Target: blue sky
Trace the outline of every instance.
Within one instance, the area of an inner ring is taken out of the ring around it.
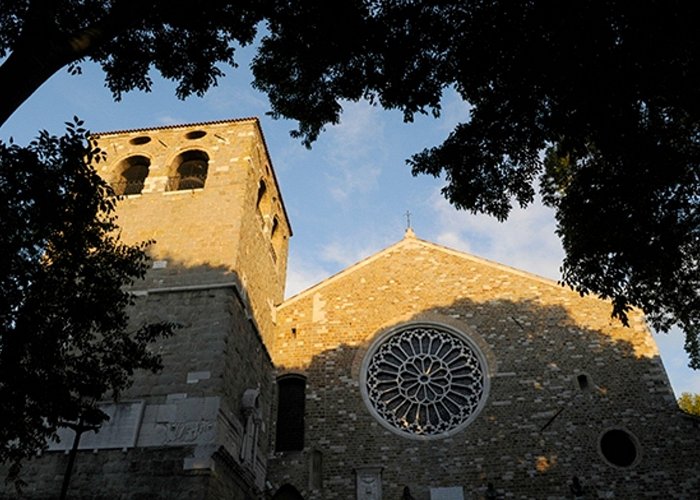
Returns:
[[[454,92],[447,92],[443,100],[442,118],[418,117],[413,124],[403,124],[401,113],[384,111],[364,103],[345,103],[341,125],[329,127],[309,151],[288,135],[294,122],[270,119],[265,113],[270,109],[266,96],[252,89],[246,61],[252,51],[241,52],[241,68],[227,70],[228,76],[203,98],[192,97],[182,102],[174,98],[174,85],[155,76],[153,93],[130,92],[117,104],[104,86],[102,73],[94,65],[86,64],[80,77],[59,72],[25,103],[0,130],[3,141],[11,136],[20,144],[29,142],[41,128],[59,134],[74,114],[83,119],[89,129],[96,132],[253,116],[260,118],[294,233],[290,243],[287,295],[291,295],[399,240],[403,235],[406,225],[405,211],[410,211],[412,226],[419,237],[556,280],[563,253],[554,229],[553,212],[537,203],[525,210],[516,209],[505,224],[483,215],[477,216],[455,210],[440,196],[441,180],[424,176],[413,178],[405,159],[424,148],[439,144],[456,124],[468,118],[468,108]],[[676,394],[686,391],[700,393],[700,372],[688,369],[681,332],[675,331],[668,335],[655,335]]]

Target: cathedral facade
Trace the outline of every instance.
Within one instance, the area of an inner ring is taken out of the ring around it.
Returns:
[[[70,487],[70,499],[377,499],[454,500],[485,498],[699,498],[700,432],[698,421],[679,411],[654,341],[641,314],[633,313],[627,328],[610,318],[610,304],[594,297],[582,297],[552,281],[419,239],[411,229],[395,244],[291,298],[284,299],[288,244],[292,231],[258,119],[236,120],[105,133],[95,136],[109,157],[99,172],[123,198],[117,208],[124,242],[151,241],[152,266],[145,280],[134,286],[133,325],[163,320],[181,325],[174,336],[156,345],[165,365],[160,374],[140,373],[119,402],[101,405],[110,418],[99,432],[83,435]],[[24,494],[29,498],[57,497],[73,436],[67,429],[42,457],[26,465]]]

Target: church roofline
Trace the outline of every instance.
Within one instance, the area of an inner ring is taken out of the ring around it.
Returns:
[[[260,123],[258,117],[243,117],[245,118],[240,118],[217,120],[208,121],[166,125],[150,127],[142,127],[130,129],[91,133],[96,138],[115,135],[120,135],[139,132],[143,132],[159,130],[167,130],[181,128],[190,128],[198,126],[204,126],[219,125],[231,123],[236,123],[255,122],[260,128]]]
[[[393,244],[359,261],[283,301],[277,308],[285,307],[295,302],[337,280],[367,265],[388,253],[396,250],[403,246],[416,243],[463,259],[497,268],[503,271],[536,281],[546,285],[560,289],[562,288],[561,284],[554,280],[547,278],[525,271],[516,268],[444,246],[417,237],[410,227],[406,232],[404,238]]]

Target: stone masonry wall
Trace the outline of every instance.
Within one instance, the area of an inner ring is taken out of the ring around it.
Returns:
[[[284,212],[280,195],[270,165],[270,161],[265,152],[263,139],[258,131],[250,131],[254,136],[250,142],[255,145],[250,153],[248,175],[246,181],[246,196],[241,216],[240,239],[237,264],[242,284],[250,299],[263,338],[268,346],[272,343],[274,314],[277,306],[283,301],[286,275],[288,244],[291,231]],[[259,188],[261,181],[266,186],[264,195],[259,199]],[[274,238],[272,233],[275,223],[276,227]]]
[[[308,499],[354,499],[356,473],[369,466],[381,471],[382,498],[399,498],[406,485],[417,500],[428,500],[431,487],[461,487],[466,498],[483,498],[490,482],[502,498],[569,498],[572,476],[579,476],[589,498],[693,498],[700,489],[696,468],[700,458],[698,429],[678,411],[654,342],[640,314],[633,314],[629,329],[610,319],[610,304],[591,297],[584,298],[551,282],[408,237],[403,241],[282,304],[277,313],[278,328],[273,358],[279,374],[298,371],[307,375],[305,451],[272,454],[269,476],[274,485],[292,484]],[[484,407],[470,426],[449,437],[435,440],[409,439],[385,428],[370,413],[361,396],[359,381],[364,355],[378,335],[395,326],[423,320],[453,327],[468,335],[486,356],[491,388]],[[627,430],[638,442],[639,460],[629,468],[610,465],[598,451],[601,433],[612,428]],[[322,454],[322,486],[313,488],[310,459],[314,452]],[[578,387],[577,376],[585,373],[590,384],[586,390]]]
[[[199,471],[182,471],[182,459],[192,452],[189,447],[171,448],[140,448],[125,450],[102,450],[98,452],[80,452],[76,460],[69,490],[68,498],[78,500],[189,500],[195,498],[202,498],[201,492],[206,491],[209,474],[203,474]],[[27,486],[22,489],[22,495],[17,495],[12,485],[3,485],[4,489],[0,491],[0,498],[5,499],[28,498],[34,500],[47,500],[59,498],[64,473],[69,455],[62,453],[52,453],[30,464],[31,473],[41,478],[41,482],[29,480]]]
[[[118,203],[117,214],[123,242],[134,243],[151,240],[156,242],[148,249],[155,262],[145,281],[138,284],[137,288],[184,286],[229,282],[242,279],[252,307],[265,337],[270,329],[273,307],[283,299],[287,257],[287,245],[291,231],[257,119],[240,120],[100,134],[96,136],[99,144],[107,153],[107,162],[98,168],[100,175],[116,185],[124,180],[120,175],[127,160],[137,156],[147,157],[150,162],[149,172],[141,193],[126,196]],[[168,182],[175,174],[180,154],[199,150],[209,157],[207,179],[202,189],[168,190]],[[267,188],[264,203],[257,205],[258,184],[263,180]],[[276,251],[271,242],[272,224],[277,219]],[[277,256],[273,262],[267,262],[273,252]]]
[[[152,346],[162,355],[164,368],[160,373],[136,373],[133,386],[125,392],[118,406],[105,402],[115,417],[96,434],[80,441],[89,447],[78,454],[70,498],[202,498],[246,498],[259,495],[264,485],[272,394],[271,361],[262,339],[271,332],[273,306],[282,298],[286,265],[286,244],[289,228],[257,119],[242,120],[100,134],[96,137],[109,156],[99,173],[110,182],[120,182],[125,160],[136,155],[149,158],[150,166],[142,192],[121,198],[117,208],[121,239],[128,243],[155,240],[149,251],[154,263],[145,280],[132,287],[137,302],[129,315],[134,328],[149,321],[171,321],[181,326],[173,336]],[[25,475],[31,498],[46,498],[58,495],[65,457],[63,451],[73,439],[66,433],[64,442],[26,466]],[[168,191],[168,181],[176,172],[178,154],[195,150],[205,152],[210,160],[204,188]],[[277,217],[285,236],[276,261],[264,253],[271,251],[270,236],[260,222],[262,214],[255,221],[257,181],[263,176],[275,201],[265,208],[267,217]]]
[[[202,127],[190,126],[111,133],[97,136],[99,145],[107,152],[107,162],[99,168],[99,173],[110,182],[117,183],[123,180],[120,175],[124,161],[136,155],[147,157],[150,161],[149,173],[141,193],[123,197],[116,208],[123,242],[132,243],[155,240],[149,251],[156,263],[153,270],[139,288],[203,284],[228,281],[232,272],[236,269],[236,258],[240,237],[240,225],[246,193],[247,161],[251,147],[250,132],[257,126],[255,121],[243,121]],[[209,156],[208,175],[203,189],[166,190],[167,180],[175,174],[177,156],[186,151],[203,151]],[[194,131],[205,131],[205,136],[188,140],[186,135]],[[132,144],[147,139],[145,144]]]
[[[78,453],[71,488],[71,498],[170,498],[230,498],[238,491],[241,498],[263,488],[269,429],[265,425],[259,428],[254,462],[246,462],[242,452],[246,422],[241,399],[247,389],[260,389],[260,410],[265,419],[269,418],[272,390],[270,381],[271,361],[251,320],[234,289],[221,288],[205,291],[154,293],[139,297],[131,315],[134,327],[145,321],[169,320],[181,326],[172,337],[159,342],[153,346],[162,356],[164,368],[160,373],[140,372],[135,374],[133,386],[121,397],[122,404],[144,402],[142,415],[130,430],[136,432],[135,443],[124,450],[105,449],[102,442],[96,450],[87,449]],[[27,498],[49,498],[57,496],[65,468],[66,456],[61,449],[47,453],[26,465],[22,478],[28,483]],[[213,487],[224,479],[212,474],[215,469],[214,453],[224,454],[242,478],[228,481],[239,486],[243,484],[248,489],[231,491]],[[71,432],[67,437],[66,447],[73,443]],[[4,493],[11,496],[9,487]]]

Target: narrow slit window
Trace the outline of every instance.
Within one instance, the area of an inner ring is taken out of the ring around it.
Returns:
[[[275,447],[276,451],[301,451],[304,447],[304,430],[305,396],[306,380],[299,376],[289,376],[278,379],[278,398]]]
[[[278,218],[276,216],[273,221],[270,238],[273,252],[272,255],[276,261],[281,254],[284,248],[284,243],[285,237]]]
[[[261,179],[258,185],[256,207],[258,211],[261,215],[268,215],[270,211],[271,206],[269,197],[269,193],[265,182]]]

